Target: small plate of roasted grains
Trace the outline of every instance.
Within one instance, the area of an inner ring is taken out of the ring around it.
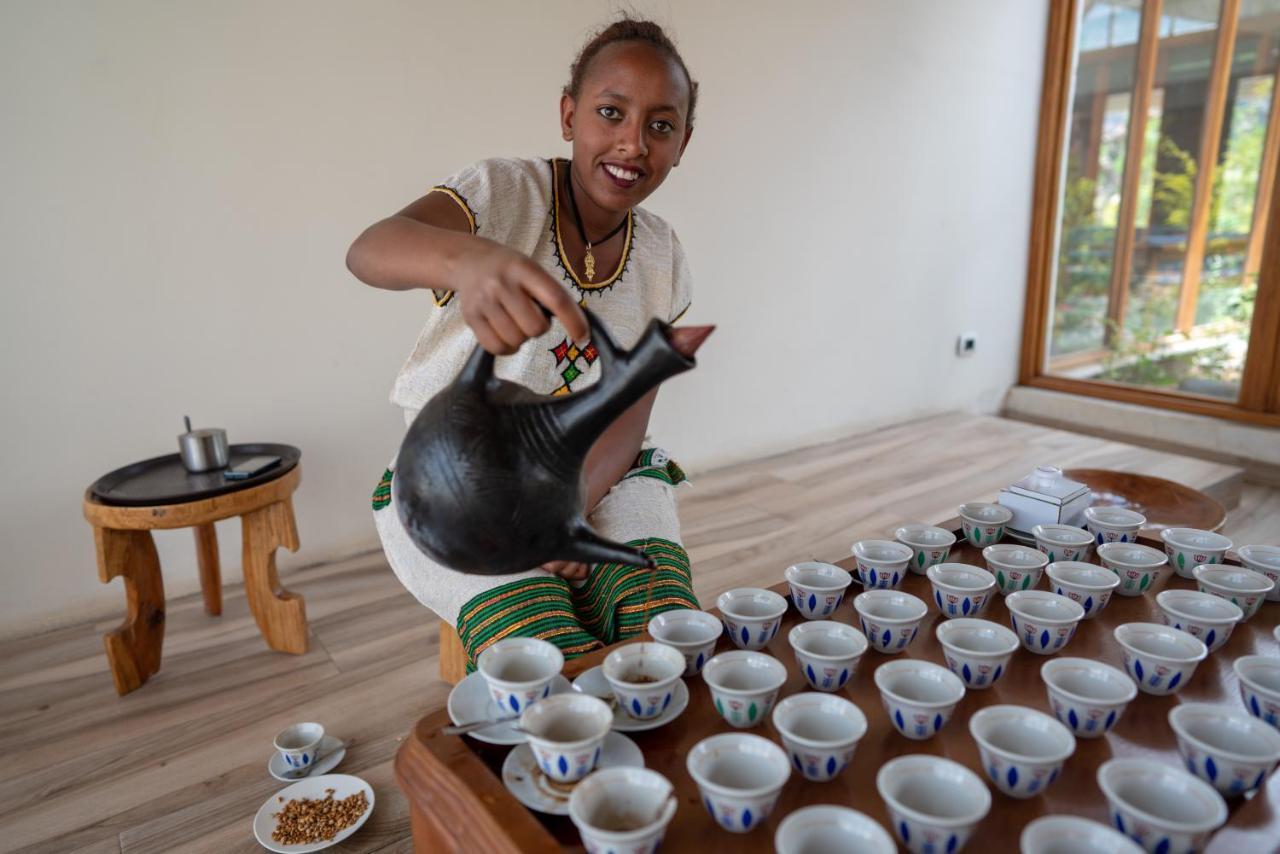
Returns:
[[[267,800],[256,814],[253,825],[255,837],[266,849],[283,854],[300,854],[322,850],[342,841],[357,831],[368,818],[374,806],[374,792],[367,782],[358,777],[344,774],[329,774],[302,780],[281,790]]]

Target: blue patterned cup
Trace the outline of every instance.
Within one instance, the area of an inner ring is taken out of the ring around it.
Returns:
[[[943,617],[978,617],[983,613],[995,592],[997,582],[992,574],[978,567],[960,563],[943,563],[929,568],[926,574],[930,582],[934,601]]]
[[[717,599],[717,607],[721,614],[721,618],[732,641],[738,648],[752,651],[762,649],[776,636],[787,608],[787,600],[778,594],[761,588],[737,588],[722,593]]]
[[[608,655],[603,662],[602,671],[611,688],[619,706],[631,717],[638,720],[650,720],[662,714],[670,705],[675,689],[675,683],[683,676],[686,665],[684,656],[674,648],[662,643],[638,642],[620,646]]]
[[[852,760],[857,744],[867,731],[867,720],[859,708],[851,702],[839,697],[809,692],[804,692],[784,699],[773,710],[772,721],[795,768],[809,781],[826,783],[844,770]]]
[[[1113,667],[1090,659],[1066,657],[1049,660],[1042,665],[1040,673],[1047,690],[1050,705],[1059,721],[1070,728],[1078,738],[1098,738],[1111,730],[1121,717],[1126,707],[1137,696],[1137,687],[1125,673]]]
[[[273,743],[288,769],[309,769],[318,757],[319,748],[324,736],[325,729],[320,723],[309,722],[291,725],[275,736]]]
[[[1159,531],[1170,564],[1178,575],[1185,578],[1192,578],[1192,571],[1196,566],[1204,564],[1221,564],[1227,551],[1233,547],[1233,543],[1229,538],[1213,532],[1189,528],[1166,528]]]
[[[590,852],[621,851],[653,852],[657,850],[677,809],[673,786],[666,778],[654,771],[642,768],[614,767],[595,772],[574,787],[568,806],[569,816],[581,835],[585,848]]]
[[[789,585],[793,604],[802,616],[807,620],[826,619],[836,612],[848,587],[852,584],[853,578],[848,571],[827,563],[812,561],[791,565],[785,571],[784,576]]]
[[[1170,726],[1176,736],[1180,753],[1189,770],[1213,786],[1225,797],[1239,797],[1260,787],[1269,771],[1280,761],[1280,733],[1263,722],[1246,714],[1209,704],[1197,703],[1184,703],[1171,710],[1168,716]]]
[[[946,561],[957,538],[952,532],[940,527],[920,524],[911,524],[897,528],[895,532],[895,539],[912,549],[913,555],[909,563],[909,570],[915,574],[924,575],[930,567]]]
[[[1142,854],[1143,849],[1130,839],[1116,830],[1098,822],[1070,815],[1047,815],[1030,822],[1019,837],[1020,854]]]
[[[1048,564],[1045,571],[1049,579],[1049,591],[1078,603],[1083,608],[1085,621],[1094,618],[1107,606],[1114,592],[1121,583],[1118,575],[1113,571],[1091,564],[1078,561],[1060,561]]]
[[[815,854],[819,852],[856,852],[860,854],[896,854],[898,847],[878,822],[864,814],[846,807],[830,805],[813,805],[793,811],[779,824],[774,843],[776,854]]]
[[[1087,507],[1084,513],[1087,530],[1093,535],[1095,544],[1100,546],[1109,543],[1132,543],[1137,541],[1139,532],[1146,523],[1146,517],[1139,513],[1125,508],[1112,506]]]
[[[1019,639],[1011,630],[991,621],[969,618],[959,618],[939,624],[935,631],[938,640],[944,650],[944,657],[949,669],[963,680],[967,688],[986,689],[995,684],[1006,671],[1010,659],[1019,646]]]
[[[854,608],[858,615],[863,633],[877,651],[887,654],[896,654],[905,650],[916,637],[920,624],[928,614],[928,608],[922,600],[909,594],[891,590],[871,590],[858,595],[854,601]]]
[[[876,776],[877,791],[887,807],[892,828],[904,847],[915,854],[937,854],[961,851],[977,825],[989,813],[992,800],[991,793],[980,777],[958,762],[934,756],[913,754],[893,759],[881,766]]]
[[[998,504],[985,502],[971,502],[960,505],[958,512],[961,519],[964,537],[974,546],[983,547],[999,542],[1004,536],[1006,527],[1013,517],[1012,511]]]
[[[1186,632],[1202,641],[1211,653],[1226,643],[1238,623],[1243,620],[1243,610],[1229,600],[1203,592],[1177,589],[1161,591],[1156,598],[1163,622],[1167,625]]]
[[[487,684],[491,697],[502,715],[521,714],[526,708],[549,695],[552,682],[562,669],[564,658],[559,648],[545,640],[523,637],[501,639],[483,650],[477,659],[477,669]]]
[[[716,644],[723,630],[721,621],[708,612],[688,609],[680,609],[665,612],[654,617],[648,622],[648,630],[653,639],[676,649],[684,656],[686,664],[684,676],[696,676],[712,655]]]
[[[959,702],[963,699],[966,690],[961,679],[942,666],[929,662],[911,659],[902,659],[889,662],[876,669],[874,679],[887,715],[901,735],[914,740],[925,740],[933,737],[945,726]]]
[[[1160,696],[1175,693],[1191,679],[1197,666],[1209,654],[1203,642],[1183,631],[1159,624],[1134,622],[1123,624],[1114,629],[1113,635],[1122,648],[1124,668],[1144,693]]]
[[[755,735],[739,733],[726,733],[709,737],[697,742],[687,756],[686,768],[698,787],[703,803],[711,817],[726,831],[741,833],[750,831],[766,822],[791,771],[791,765],[784,751],[771,741]]]
[[[1251,714],[1280,730],[1280,659],[1271,656],[1249,655],[1237,659],[1233,664],[1233,670],[1238,679],[1242,702]]]
[[[1082,606],[1068,598],[1044,591],[1029,590],[1014,593],[1005,598],[1011,624],[1026,650],[1043,655],[1051,655],[1061,650],[1071,639],[1084,615]]]
[[[1013,705],[996,705],[983,708],[972,715],[969,722],[970,733],[978,745],[981,762],[989,778],[1001,792],[1011,797],[1025,799],[1041,793],[1057,779],[1065,762],[1075,751],[1076,741],[1071,732],[1051,716],[1025,707]]]
[[[537,764],[549,779],[558,783],[575,783],[593,771],[599,759],[603,743],[613,723],[613,713],[608,704],[598,698],[577,692],[569,692],[548,697],[526,709],[519,719],[520,729],[525,733]]]
[[[912,548],[901,543],[887,540],[863,540],[853,544],[851,551],[856,563],[855,574],[866,589],[897,589],[907,574],[907,567],[913,556]]]
[[[736,727],[746,728],[758,725],[771,711],[787,675],[786,667],[778,660],[764,653],[739,650],[734,650],[714,656],[703,669],[703,679],[710,691],[712,701],[718,712],[727,722]]]
[[[798,666],[811,687],[819,691],[833,692],[843,687],[853,675],[858,662],[869,646],[867,639],[859,630],[843,623],[832,621],[815,621],[795,625],[789,633],[788,640],[795,654]]]
[[[1180,854],[1202,850],[1213,832],[1225,822],[1228,814],[1226,803],[1214,788],[1188,772],[1151,760],[1128,758],[1114,758],[1102,764],[1097,773],[1097,782],[1107,801],[1112,824],[1149,852]]]

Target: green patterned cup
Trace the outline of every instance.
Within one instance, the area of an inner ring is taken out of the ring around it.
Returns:
[[[1206,564],[1221,564],[1226,552],[1233,547],[1232,541],[1226,537],[1210,531],[1188,528],[1166,528],[1161,530],[1160,535],[1164,543],[1164,549],[1171,565],[1179,576],[1186,578],[1193,578],[1192,571],[1196,566]]]
[[[768,716],[776,702],[779,691],[786,680],[787,670],[780,661],[764,653],[742,650],[733,650],[713,657],[704,667],[702,676],[710,691],[716,709],[727,722],[736,727],[743,728],[756,726]]]
[[[1168,565],[1168,559],[1165,554],[1153,548],[1133,543],[1111,542],[1097,546],[1097,555],[1103,566],[1117,574],[1121,583],[1115,592],[1119,595],[1129,597],[1139,596],[1150,590],[1159,587]]]
[[[959,513],[965,538],[975,546],[984,547],[998,542],[1003,538],[1006,526],[1013,518],[1012,511],[998,504],[983,502],[970,502],[959,506]]]
[[[907,566],[914,574],[925,575],[930,567],[946,561],[952,547],[956,541],[956,537],[952,532],[940,527],[918,524],[911,524],[897,528],[895,532],[896,540],[912,549],[912,557]]]
[[[1230,601],[1238,606],[1243,612],[1242,622],[1249,620],[1258,610],[1267,594],[1273,589],[1274,583],[1265,576],[1252,570],[1235,567],[1204,565],[1193,568],[1193,575],[1201,592],[1208,593]]]
[[[1049,557],[1036,549],[1012,544],[998,544],[984,548],[982,554],[987,564],[987,568],[996,578],[998,591],[1003,595],[1037,587]]]

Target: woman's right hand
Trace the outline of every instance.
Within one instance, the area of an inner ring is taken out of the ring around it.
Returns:
[[[473,243],[458,261],[454,271],[456,291],[463,317],[484,349],[496,355],[508,355],[515,352],[525,340],[545,333],[549,327],[548,312],[559,320],[573,341],[584,342],[589,338],[589,329],[584,313],[568,292],[534,261],[518,252],[495,242],[473,238]]]

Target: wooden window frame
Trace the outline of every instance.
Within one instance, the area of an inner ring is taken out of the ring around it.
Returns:
[[[1095,380],[1051,376],[1045,373],[1053,279],[1059,228],[1058,217],[1081,0],[1050,0],[1035,163],[1027,282],[1019,376],[1021,385],[1272,427],[1280,427],[1280,170],[1275,167],[1275,149],[1280,143],[1280,120],[1274,107],[1280,106],[1280,69],[1277,76],[1255,208],[1255,225],[1265,206],[1266,226],[1261,242],[1258,286],[1248,350],[1238,399],[1235,403],[1212,397]],[[1158,22],[1162,0],[1145,0],[1138,63],[1142,63],[1142,40],[1150,39],[1153,54],[1157,28],[1146,26],[1149,14]],[[1145,122],[1146,110],[1131,106],[1129,146],[1133,147],[1133,122]],[[1232,43],[1224,49],[1229,57],[1236,29],[1234,20],[1230,26]],[[1215,56],[1224,54],[1221,34]],[[1223,7],[1235,6],[1235,0],[1222,0]],[[1135,161],[1126,157],[1126,177],[1130,166]],[[1148,57],[1149,72],[1154,74],[1154,64]]]

